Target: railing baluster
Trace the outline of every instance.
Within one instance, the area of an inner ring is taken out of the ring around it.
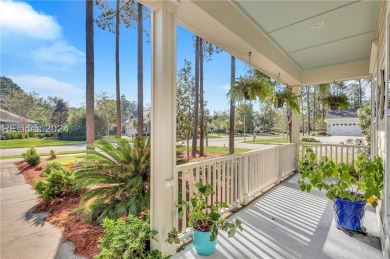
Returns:
[[[184,170],[182,172],[182,178],[181,180],[182,184],[181,188],[182,192],[182,199],[183,201],[187,201],[187,180],[186,178],[187,172],[188,171]],[[183,211],[182,225],[182,229],[183,233],[185,231],[187,227],[187,223],[186,210]]]

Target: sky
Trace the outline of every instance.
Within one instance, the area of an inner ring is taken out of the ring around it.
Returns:
[[[49,96],[58,96],[69,102],[70,106],[81,106],[85,101],[85,1],[57,1],[53,0],[37,1],[19,1],[1,0],[0,5],[1,26],[0,69],[0,74],[11,79],[27,92],[35,91],[44,97]],[[230,73],[230,55],[225,52],[213,55],[212,61],[204,63],[204,81],[205,97],[210,111],[219,110],[226,110],[230,107],[226,95],[229,89]],[[105,92],[114,97],[115,93],[115,34],[102,30],[95,25],[95,93]],[[121,25],[120,46],[120,74],[121,92],[130,100],[137,100],[137,26],[134,22],[132,29]],[[194,66],[194,34],[182,27],[177,26],[177,70],[182,67],[185,59],[190,60]],[[150,39],[144,34],[144,104],[151,103],[151,77],[150,73],[151,63],[151,52]],[[236,76],[244,75],[247,68],[246,63],[236,60]],[[150,31],[150,21],[146,19],[143,24],[146,31]],[[95,18],[100,12],[99,8],[94,8]]]

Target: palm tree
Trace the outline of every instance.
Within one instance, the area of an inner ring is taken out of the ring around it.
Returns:
[[[142,4],[138,2],[138,17],[137,15],[138,27],[137,33],[138,35],[138,39],[137,43],[138,47],[137,56],[138,62],[138,73],[137,77],[138,83],[138,123],[137,132],[139,137],[143,137],[143,23]]]
[[[234,154],[234,133],[235,109],[235,103],[233,99],[230,99],[230,109],[229,128],[229,154]],[[231,59],[231,90],[232,88],[234,83],[235,77],[235,70],[236,66],[235,65],[235,58],[232,54]]]
[[[95,139],[94,110],[94,25],[93,4],[93,0],[86,0],[86,130],[87,148],[94,144]]]

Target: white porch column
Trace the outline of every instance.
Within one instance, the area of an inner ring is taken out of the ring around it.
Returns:
[[[291,137],[291,143],[296,143],[296,157],[298,160],[299,152],[300,134],[300,128],[299,115],[294,112],[292,114],[292,123],[291,132],[292,130]],[[298,95],[300,90],[300,87],[292,87],[292,91],[293,93]]]
[[[169,1],[153,1],[150,6],[151,10],[152,37],[152,87],[151,142],[151,228],[159,232],[151,241],[151,245],[152,249],[158,249],[165,255],[175,254],[177,246],[169,245],[164,241],[168,238],[167,233],[172,230],[175,221],[177,220],[175,211],[177,202],[175,192],[177,192],[177,178],[175,173],[176,161],[175,157],[176,153],[175,149],[176,145],[176,28],[177,24],[176,9],[176,4]]]

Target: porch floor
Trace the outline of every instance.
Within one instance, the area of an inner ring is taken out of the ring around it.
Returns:
[[[356,234],[351,237],[336,228],[332,210],[333,203],[326,198],[325,193],[314,189],[310,194],[301,192],[298,187],[297,182],[300,174],[296,174],[257,199],[240,211],[232,215],[231,219],[238,218],[243,222],[244,232],[237,232],[233,238],[228,239],[227,234],[221,232],[218,238],[217,251],[211,256],[205,257],[197,255],[192,244],[188,245],[184,250],[176,254],[173,258],[270,258],[305,258],[309,259],[316,258],[355,258],[369,259],[382,258],[381,244],[379,237],[379,229],[375,209],[368,205],[364,224],[368,232],[367,236]]]

